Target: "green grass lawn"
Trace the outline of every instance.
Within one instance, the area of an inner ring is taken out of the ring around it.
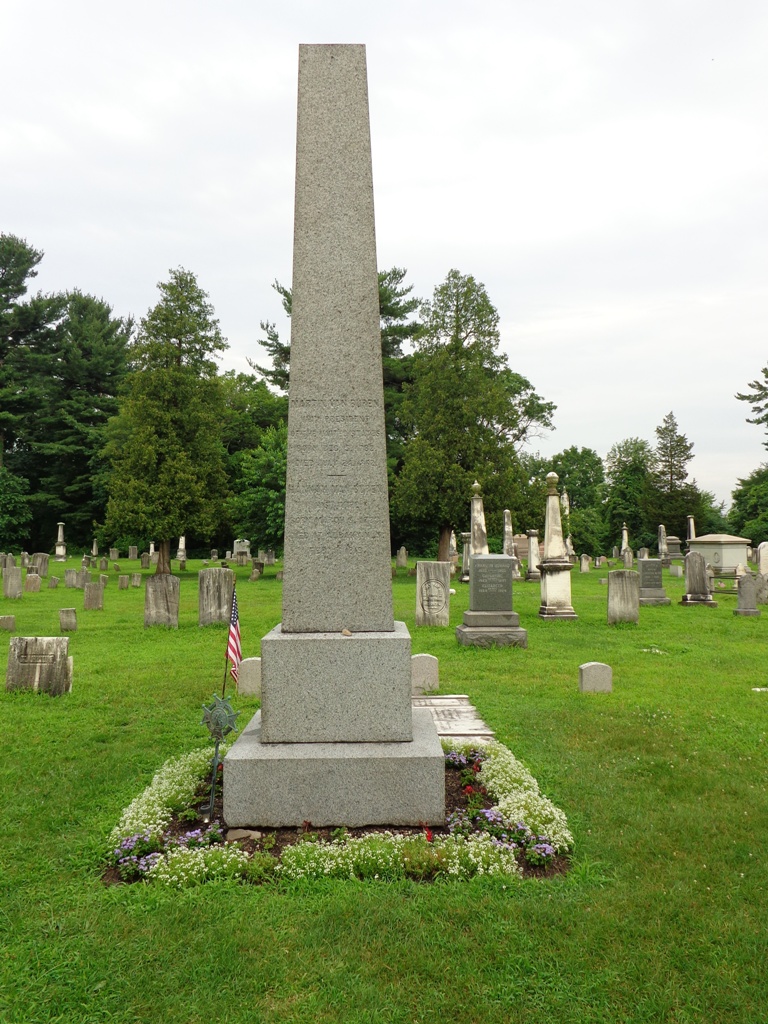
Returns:
[[[221,690],[227,626],[197,627],[197,571],[202,563],[189,561],[181,581],[180,629],[143,629],[143,590],[118,591],[112,570],[102,612],[83,612],[83,591],[63,589],[63,568],[50,562],[60,588],[0,602],[0,614],[16,614],[19,635],[58,635],[58,608],[76,606],[80,628],[69,640],[74,662],[73,692],[60,699],[20,692],[0,694],[3,739],[0,854],[0,1021],[5,1022],[406,1022],[761,1022],[767,1020],[768,694],[751,690],[768,684],[768,608],[760,619],[734,617],[735,597],[720,597],[718,609],[679,607],[684,581],[663,575],[671,607],[641,609],[640,626],[606,626],[606,570],[572,574],[575,622],[541,622],[538,583],[515,585],[515,606],[528,633],[529,650],[459,648],[453,632],[467,606],[468,588],[457,583],[449,629],[414,628],[415,579],[402,573],[393,581],[395,613],[411,630],[414,651],[438,655],[442,693],[467,693],[489,726],[535,774],[543,791],[567,813],[576,843],[572,872],[554,880],[504,884],[490,879],[454,884],[315,882],[247,887],[222,882],[179,893],[145,885],[103,887],[99,876],[105,839],[124,808],[168,757],[205,744],[201,705]],[[272,570],[254,584],[240,568],[238,589],[244,656],[259,655],[260,637],[280,620],[281,587]],[[578,693],[578,665],[596,659],[614,667],[612,695]],[[235,698],[244,725],[259,706],[254,699]],[[0,656],[4,665],[9,634],[0,634]]]

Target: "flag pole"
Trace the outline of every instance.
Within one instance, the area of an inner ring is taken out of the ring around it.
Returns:
[[[222,691],[222,700],[225,696],[226,685],[227,679],[227,673],[229,665],[229,660],[226,654],[225,657],[225,664],[223,680]]]

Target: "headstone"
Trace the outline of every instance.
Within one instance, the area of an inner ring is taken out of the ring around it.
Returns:
[[[16,567],[15,556],[11,553],[7,553],[6,555],[4,568],[12,568]]]
[[[48,576],[49,568],[49,553],[39,552],[33,555],[32,563],[36,568],[38,575],[44,578]]]
[[[449,542],[449,560],[455,564],[458,560],[458,554],[456,534],[452,529]]]
[[[579,666],[579,692],[612,693],[612,670],[609,665],[597,662],[588,662]]]
[[[66,561],[67,553],[67,549],[64,540],[64,523],[60,521],[57,525],[58,529],[57,540],[55,546],[55,561],[60,562]]]
[[[224,817],[229,825],[337,825],[442,823],[444,819],[444,758],[431,714],[411,707],[410,637],[404,624],[393,620],[385,435],[370,146],[364,47],[356,45],[302,45],[300,49],[287,473],[286,477],[283,621],[262,640],[262,709],[233,745],[224,760]]]
[[[106,574],[100,574],[98,582],[102,588],[106,587],[109,582],[109,576]]]
[[[575,550],[573,546],[571,535],[569,534],[565,539],[566,554],[569,560],[574,565],[578,560]]]
[[[563,536],[561,520],[559,496],[557,490],[558,475],[551,471],[546,478],[548,487],[545,520],[544,554],[540,564],[541,582],[541,603],[538,615],[545,620],[556,619],[567,619],[572,620],[578,618],[571,604],[571,579],[570,575],[573,565],[568,558]]]
[[[91,569],[91,559],[89,555],[84,555],[81,561],[81,568],[87,569]]]
[[[63,608],[59,610],[60,632],[64,633],[77,631],[77,620],[76,609],[72,608]]]
[[[480,491],[480,484],[476,479],[472,486],[474,493],[471,500],[471,516],[470,520],[471,544],[471,556],[489,553],[483,501]]]
[[[152,575],[146,579],[145,598],[144,623],[145,627],[158,626],[165,626],[178,629],[180,579],[169,574]]]
[[[0,618],[0,630],[14,632],[16,628],[15,615],[2,615]]]
[[[91,554],[95,559],[99,554],[99,548],[98,543],[96,538],[93,539]]]
[[[669,535],[667,538],[667,546],[670,559],[680,559],[684,556],[681,550],[681,542],[679,538],[673,535]]]
[[[155,550],[155,546],[154,541],[150,541],[149,547],[149,551],[150,559],[156,553]]]
[[[612,549],[612,558],[615,560],[619,558],[620,556],[620,551],[618,547],[614,546]]]
[[[100,583],[96,582],[87,582],[84,588],[84,610],[103,610],[103,596],[104,590]]]
[[[764,605],[768,604],[768,574],[757,574],[755,579],[757,599],[756,603],[759,605]]]
[[[60,581],[59,577],[51,576],[49,577],[48,588],[53,589],[57,588]]]
[[[631,570],[617,570],[608,573],[608,593],[607,620],[609,625],[620,623],[639,623],[639,573]]]
[[[539,549],[538,532],[530,529],[527,533],[528,544],[526,581],[539,581],[541,578],[541,573],[539,567],[541,559]]]
[[[583,554],[580,557],[580,573],[586,573],[590,572],[591,566],[591,559],[589,555]]]
[[[184,572],[186,571],[187,563],[186,558],[181,558],[183,559],[179,559],[179,570],[180,572]]]
[[[25,592],[39,592],[41,581],[40,576],[34,573],[28,572],[25,581]]]
[[[649,558],[650,552],[647,547],[641,547],[638,551],[637,556],[638,560],[645,559]]]
[[[396,554],[396,568],[407,568],[408,553],[405,547],[401,546],[398,550]]]
[[[438,657],[423,653],[414,655],[411,659],[411,695],[421,695],[439,690],[439,666]]]
[[[24,569],[28,569],[30,564],[30,556],[26,551],[22,551],[20,555],[20,567]]]
[[[514,541],[514,533],[511,515],[511,511],[505,508],[504,514],[502,548],[502,553],[508,556],[512,557],[516,555]]]
[[[671,600],[667,596],[663,587],[662,574],[662,564],[661,559],[646,558],[638,561],[639,590],[639,602],[640,606],[659,605],[671,605]]]
[[[114,572],[119,574],[120,572],[120,567],[118,563],[113,563],[113,568]]]
[[[758,572],[761,574],[768,574],[768,542],[764,542],[759,543],[757,550],[757,554]]]
[[[462,546],[462,567],[461,571],[460,582],[469,583],[470,552],[471,546],[471,532],[461,532]]]
[[[6,567],[3,571],[3,597],[7,599],[20,599],[22,596],[22,569],[14,567]]]
[[[150,553],[150,566],[157,566],[159,559],[159,551],[155,551]]]
[[[251,566],[253,571],[258,571],[260,575],[264,573],[264,562],[256,559],[252,559],[252,564]]]
[[[275,576],[275,580],[278,582],[283,582],[284,578],[284,572],[285,571],[281,570],[276,572]]]
[[[199,611],[199,626],[205,626],[216,623],[229,623],[231,615],[235,582],[235,574],[233,570],[216,567],[198,571],[199,589],[198,595]]]
[[[678,565],[670,565],[669,570],[670,576],[681,578],[683,575],[683,567]]]
[[[82,589],[91,581],[90,572],[82,569],[77,571],[76,576],[76,581],[75,585],[77,589]]]
[[[99,571],[104,572],[108,570],[109,564],[107,557],[101,557],[99,564]]]
[[[253,569],[249,577],[249,582],[254,582],[258,580],[261,576],[261,572],[257,569]]]
[[[671,562],[667,541],[666,529],[664,525],[659,525],[658,530],[658,553],[663,567],[668,567]]]
[[[180,561],[186,560],[186,547],[185,536],[181,535],[179,539],[176,557],[177,560]]]
[[[77,579],[78,571],[74,569],[65,569],[64,580],[65,578],[65,588],[77,588]]]
[[[29,689],[39,692],[45,692],[53,696],[70,692],[72,685],[72,659],[68,654],[68,637],[12,637],[10,641],[6,679],[6,690]]]
[[[150,565],[150,556],[148,552],[141,553],[140,561],[141,569],[145,570],[149,569]]]
[[[737,610],[734,610],[734,615],[740,616],[755,617],[760,616],[761,612],[757,608],[757,587],[755,579],[751,573],[747,573],[739,578],[738,583]]]
[[[248,560],[248,554],[243,549],[235,554],[236,564],[240,567],[246,567]]]
[[[233,549],[232,550],[235,557],[241,552],[246,555],[246,561],[251,558],[250,544],[250,540],[239,538],[234,541]]]
[[[210,561],[214,561],[218,560],[218,550],[216,549],[211,549],[210,552]]]
[[[134,560],[138,559],[138,547],[134,545],[129,545],[128,556],[129,560]]]
[[[130,577],[131,588],[140,588],[142,580],[142,575],[139,573],[133,573]]]
[[[242,658],[238,670],[238,676],[236,685],[237,691],[240,696],[252,696],[261,699],[261,657]]]
[[[109,548],[109,561],[116,562],[120,557],[118,548]]]
[[[265,554],[265,558],[264,559],[265,565],[274,565],[276,562],[276,556],[274,550],[268,549]]]
[[[690,552],[685,557],[685,568],[686,592],[682,599],[679,603],[684,606],[703,605],[711,607],[718,607],[712,599],[708,583],[706,562],[703,555],[698,552]]]
[[[631,569],[634,563],[633,553],[631,549],[627,548],[622,551],[621,556],[625,569]]]
[[[118,579],[118,590],[128,590],[130,586],[130,576],[126,574],[124,575],[120,575]]]
[[[418,561],[416,565],[417,573],[415,626],[449,626],[450,596],[450,567],[448,562],[430,561]]]
[[[463,623],[456,628],[456,636],[459,643],[465,646],[489,647],[493,645],[527,647],[527,631],[519,627],[519,614],[513,611],[513,590],[511,561],[507,555],[474,555],[471,560],[470,579],[469,610],[464,613]]]

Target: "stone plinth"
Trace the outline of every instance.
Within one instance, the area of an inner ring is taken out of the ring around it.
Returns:
[[[415,626],[448,626],[450,607],[450,564],[446,562],[418,561],[417,568]]]
[[[395,623],[395,631],[359,632],[348,636],[337,633],[289,634],[278,625],[262,639],[262,706],[264,721],[261,735],[264,743],[343,742],[385,742],[410,740],[411,651],[408,631],[404,623]]]
[[[412,742],[300,743],[266,743],[261,740],[262,711],[258,712],[224,758],[225,821],[230,828],[258,824],[269,827],[291,826],[310,821],[314,826],[339,825],[354,827],[377,824],[408,825],[416,823],[443,824],[445,812],[443,752],[430,711],[424,708],[410,709]]]
[[[169,574],[153,575],[147,579],[145,590],[145,599],[144,622],[145,627],[156,626],[165,626],[178,629],[179,602],[180,598],[180,586],[178,578]]]
[[[647,557],[638,561],[639,593],[639,606],[670,605],[672,601],[667,596],[662,583],[662,559],[652,559]]]
[[[620,623],[639,623],[639,573],[631,570],[619,570],[608,573],[608,597],[607,620],[609,625]]]

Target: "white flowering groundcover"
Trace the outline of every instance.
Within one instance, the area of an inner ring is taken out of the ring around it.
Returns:
[[[264,849],[250,854],[234,843],[225,844],[222,827],[217,823],[182,834],[169,829],[174,816],[197,815],[191,809],[210,774],[212,761],[210,747],[167,760],[144,791],[125,810],[109,837],[109,862],[124,881],[144,881],[182,888],[218,879],[261,882],[271,879],[295,880],[307,878],[464,880],[481,874],[519,880],[522,876],[521,862],[545,867],[557,855],[569,854],[574,842],[564,813],[539,791],[538,782],[502,743],[492,741],[480,747],[443,740],[447,764],[462,771],[462,787],[470,795],[467,809],[454,811],[447,820],[448,834],[439,835],[426,828],[421,832],[380,831],[353,838],[342,828],[335,830],[333,841],[322,841],[312,831],[295,844],[284,848],[279,860]],[[494,802],[491,808],[483,808],[481,794]]]

